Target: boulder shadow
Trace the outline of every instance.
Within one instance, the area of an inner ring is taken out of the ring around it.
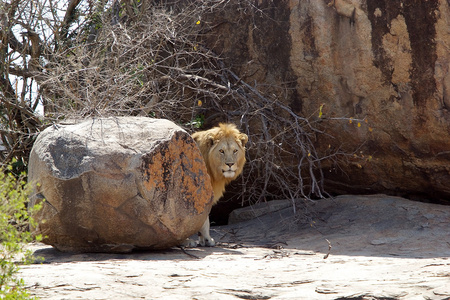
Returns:
[[[62,252],[56,249],[51,246],[40,243],[31,246],[35,258],[36,256],[36,263],[50,264],[78,262],[83,261],[97,261],[120,260],[141,260],[145,261],[178,260],[200,260],[214,253],[221,253],[231,255],[241,255],[242,253],[237,250],[219,247],[209,247],[187,248],[174,247],[163,250],[136,250],[126,253],[80,253]]]

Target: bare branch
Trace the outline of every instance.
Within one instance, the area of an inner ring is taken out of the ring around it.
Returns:
[[[66,39],[67,37],[70,25],[76,20],[76,9],[79,4],[80,4],[81,0],[70,0],[67,7],[63,21],[61,25],[60,35],[62,39]]]
[[[58,14],[56,2],[49,0],[45,5],[37,0],[31,0],[27,3],[14,0],[6,13],[1,13],[2,45],[0,56],[7,63],[1,66],[0,87],[5,99],[0,102],[0,128],[2,132],[2,141],[8,151],[0,153],[3,160],[16,156],[26,157],[36,133],[47,124],[69,118],[81,118],[95,116],[135,115],[170,119],[190,131],[215,125],[220,122],[235,122],[249,136],[248,151],[248,163],[241,182],[244,187],[233,195],[244,203],[262,201],[283,197],[290,199],[324,197],[322,166],[323,161],[337,162],[343,155],[339,149],[315,149],[316,138],[327,135],[320,128],[320,122],[336,122],[340,119],[317,120],[312,116],[299,116],[286,103],[287,88],[282,86],[263,86],[259,83],[246,82],[228,67],[219,55],[202,45],[202,41],[210,31],[209,24],[201,19],[208,14],[218,14],[229,5],[230,0],[167,1],[95,1],[69,0],[63,18]],[[28,84],[21,92],[11,84],[10,75],[18,76]],[[21,43],[10,30],[14,25],[20,25],[25,32]],[[239,0],[242,10],[260,12],[249,0]],[[41,99],[44,107],[44,117],[36,117],[34,112]],[[27,100],[33,83],[38,86],[35,98]],[[38,28],[44,25],[48,27],[47,31]],[[8,53],[8,43],[12,50]]]

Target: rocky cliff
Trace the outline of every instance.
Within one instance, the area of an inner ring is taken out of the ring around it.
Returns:
[[[282,86],[286,92],[279,100],[290,106],[295,113],[317,119],[320,113],[321,121],[319,125],[325,134],[318,137],[316,147],[342,150],[355,158],[340,163],[338,168],[333,164],[324,165],[327,189],[332,192],[352,192],[359,193],[384,192],[412,197],[423,196],[442,199],[450,197],[450,72],[450,10],[448,1],[388,1],[362,0],[278,1],[258,0],[246,6],[237,3],[227,7],[223,13],[209,16],[212,32],[205,39],[206,44],[217,53],[221,53],[241,79],[247,82],[257,82],[259,86]]]

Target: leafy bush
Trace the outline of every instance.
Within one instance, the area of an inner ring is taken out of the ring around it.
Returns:
[[[27,264],[33,262],[33,257],[31,251],[25,249],[26,244],[36,240],[40,240],[41,236],[33,236],[28,229],[30,225],[34,225],[30,214],[41,207],[36,206],[27,210],[28,196],[30,192],[29,186],[23,180],[24,176],[15,177],[12,172],[13,168],[11,165],[6,168],[0,168],[0,299],[33,299],[25,289],[23,280],[17,277],[20,264]]]

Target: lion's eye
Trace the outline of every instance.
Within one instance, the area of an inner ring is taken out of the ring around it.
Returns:
[[[218,151],[222,154],[224,154],[224,150],[222,149],[221,149]]]
[[[235,154],[239,151],[237,149],[234,149],[233,153]]]

